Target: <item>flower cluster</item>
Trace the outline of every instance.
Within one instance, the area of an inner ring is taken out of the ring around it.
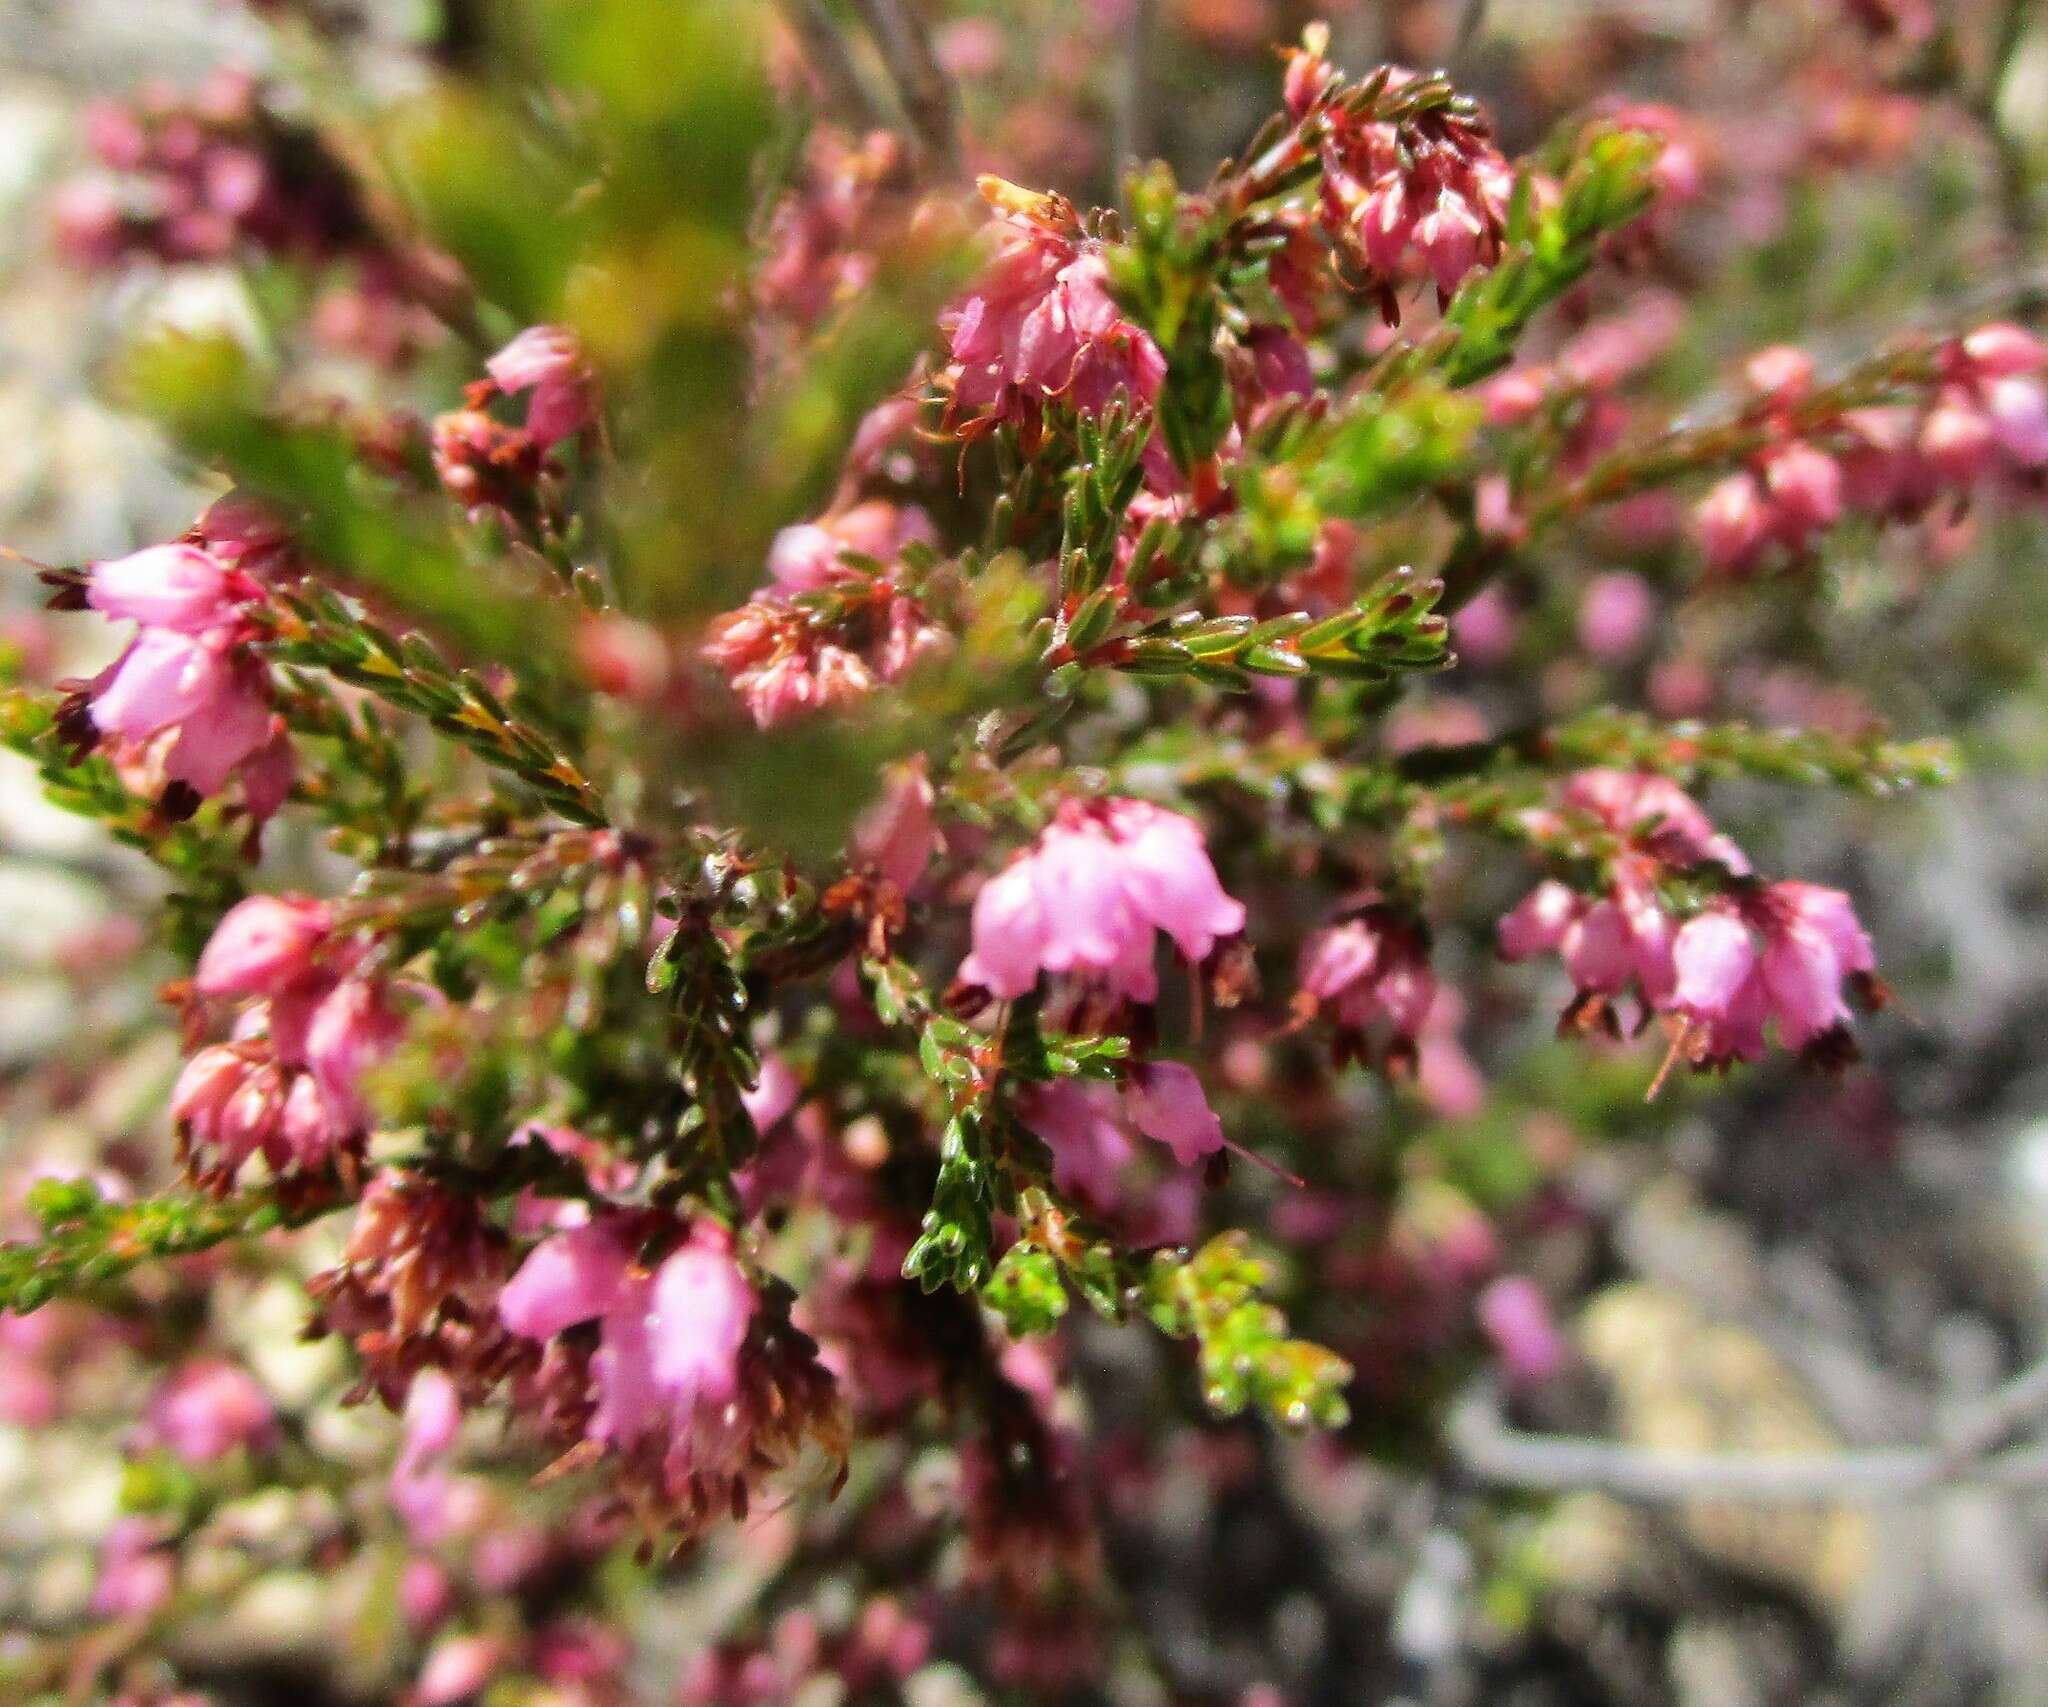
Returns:
[[[922,663],[949,650],[952,642],[912,586],[914,572],[902,558],[907,547],[931,542],[930,525],[919,509],[872,499],[812,522],[786,527],[776,538],[767,563],[774,585],[712,623],[700,650],[724,674],[759,727],[769,728],[807,712],[848,707],[884,684],[901,681]]]
[[[530,1252],[497,1299],[500,1319],[513,1334],[549,1348],[532,1380],[552,1433],[579,1454],[594,1448],[612,1453],[623,1498],[653,1528],[676,1528],[689,1535],[725,1512],[744,1516],[754,1485],[813,1445],[843,1459],[846,1430],[832,1378],[816,1360],[816,1346],[787,1320],[786,1305],[761,1293],[737,1262],[730,1232],[706,1218],[681,1229],[633,1212],[612,1212],[550,1235]],[[592,1321],[600,1326],[595,1349],[571,1332]]]
[[[830,126],[819,126],[807,138],[801,176],[773,210],[763,237],[763,257],[752,280],[762,338],[777,344],[808,334],[829,316],[856,299],[873,281],[881,263],[881,249],[894,237],[915,178],[902,140],[890,131],[874,131],[856,139]]]
[[[549,452],[592,427],[597,415],[597,389],[594,375],[575,335],[565,327],[541,324],[519,334],[485,363],[486,377],[468,387],[464,408],[438,414],[430,430],[431,461],[444,489],[475,519],[489,514],[528,531],[543,531],[556,521],[553,488],[559,473]],[[488,412],[493,400],[527,394],[523,424],[514,427]]]
[[[178,541],[47,575],[58,605],[133,626],[111,664],[51,694],[66,625],[0,626],[0,734],[60,804],[129,849],[106,894],[146,873],[159,941],[119,911],[19,933],[77,1036],[7,1038],[0,1113],[39,1153],[0,1182],[0,1309],[0,1370],[0,1421],[85,1428],[125,1383],[123,1517],[96,1545],[31,1685],[145,1700],[184,1663],[183,1625],[276,1560],[371,1627],[379,1651],[336,1688],[446,1707],[486,1693],[543,1707],[631,1707],[646,1687],[640,1631],[688,1597],[686,1702],[934,1694],[934,1667],[975,1664],[1018,1694],[1277,1700],[1218,1593],[1202,1674],[1126,1612],[1182,1593],[1182,1556],[1267,1559],[1302,1695],[1350,1662],[1297,1607],[1294,1569],[1420,1608],[1382,1648],[1409,1671],[1442,1568],[1328,1569],[1337,1532],[1392,1548],[1475,1503],[1409,1497],[1446,1453],[1531,1427],[1606,1426],[1584,1299],[1637,1257],[1588,1150],[1624,1136],[1648,1178],[1663,1074],[1633,1054],[1575,1071],[1587,1047],[1660,1028],[1670,1070],[1849,1060],[1851,1014],[1884,1002],[1864,895],[1756,872],[1740,845],[1806,847],[1815,875],[1852,864],[1816,836],[1752,837],[1765,791],[1831,788],[1877,800],[1948,775],[1947,749],[1879,726],[1991,695],[1918,682],[1827,628],[1907,611],[1926,579],[1862,538],[1900,524],[1959,554],[1979,495],[2039,491],[2048,462],[2048,351],[2014,324],[1900,337],[1826,375],[1789,345],[1757,353],[1732,397],[1681,395],[1728,334],[1697,311],[1792,252],[1814,178],[1900,158],[1927,102],[1819,55],[1770,113],[1676,106],[1705,53],[1673,55],[1668,107],[1617,95],[1598,51],[1529,60],[1496,30],[1485,52],[1508,134],[1548,139],[1510,163],[1486,114],[1443,75],[1339,72],[1320,26],[1284,59],[1276,113],[1217,171],[1191,156],[1211,102],[1165,116],[1166,42],[1246,36],[1261,6],[979,8],[928,33],[916,6],[579,6],[509,36],[454,6],[405,77],[389,148],[333,145],[240,79],[93,115],[103,175],[57,209],[76,257],[248,264],[263,348],[181,337],[134,364],[176,450],[236,488]],[[428,308],[466,348],[402,374],[312,358],[340,277],[393,357]],[[1108,193],[1090,116],[1118,64],[1124,201],[1101,209],[960,169],[990,165]],[[1562,1047],[1486,951],[1563,964]],[[169,1080],[163,1111],[82,1091],[115,1053]],[[1387,51],[1421,64],[1445,7],[1384,7]],[[2016,673],[1953,577],[1940,633]],[[1010,100],[1012,32],[1047,47],[1050,91]],[[1756,586],[1748,570],[1841,562],[1855,520],[1855,574]],[[1863,1072],[1794,1093],[1830,1110],[1882,1096]],[[399,217],[463,256],[462,279],[400,246]],[[1233,1418],[1329,1438],[1275,1454]],[[326,54],[358,26],[291,5]],[[318,1349],[285,1359],[263,1342],[280,1313]],[[1720,585],[1678,573],[1692,525]],[[1117,1323],[1174,1349],[1108,1357]],[[1792,292],[1733,321],[1787,326]],[[1357,1474],[1385,1441],[1403,1477]]]
[[[1488,265],[1500,254],[1514,174],[1491,142],[1487,127],[1470,104],[1452,98],[1421,103],[1398,119],[1377,118],[1327,59],[1328,29],[1316,25],[1287,56],[1286,110],[1298,123],[1313,120],[1321,161],[1320,197],[1323,224],[1343,257],[1362,272],[1390,325],[1400,322],[1399,291],[1419,269],[1444,302],[1473,268]],[[1387,67],[1372,92],[1397,95],[1423,81],[1410,71]]]
[[[972,910],[973,949],[959,969],[960,983],[1006,1001],[1030,992],[1041,972],[1068,975],[1119,1000],[1147,1005],[1158,997],[1154,932],[1164,932],[1191,967],[1206,961],[1220,941],[1243,932],[1246,910],[1223,891],[1195,822],[1138,799],[1065,800],[1033,845],[982,886]]]
[[[1556,951],[1578,990],[1561,1028],[1622,1030],[1614,1002],[1633,990],[1643,1024],[1655,1012],[1678,1019],[1677,1049],[1698,1067],[1761,1057],[1767,1021],[1774,1020],[1780,1045],[1823,1060],[1842,1060],[1848,1050],[1845,983],[1871,1007],[1882,999],[1870,946],[1844,893],[1799,882],[1762,883],[1750,876],[1749,862],[1682,791],[1661,777],[1595,770],[1575,776],[1560,793],[1560,811],[1533,814],[1529,826],[1540,837],[1557,832],[1574,815],[1604,834],[1605,893],[1591,898],[1553,879],[1540,884],[1500,923],[1499,950],[1510,961]],[[1670,878],[1707,875],[1722,887],[1681,925],[1664,890]]]
[[[415,353],[434,323],[416,299],[414,272],[427,262],[406,260],[375,231],[354,178],[314,131],[276,116],[257,81],[245,72],[223,68],[187,98],[164,84],[150,84],[132,103],[98,102],[86,114],[85,134],[100,169],[77,177],[59,189],[53,210],[59,247],[81,266],[110,267],[145,258],[168,264],[223,261],[255,254],[314,269],[347,262],[353,277],[323,294],[313,313],[313,329],[328,343],[394,365]]]
[[[89,607],[113,619],[137,623],[137,634],[114,662],[88,682],[73,684],[59,724],[77,752],[109,744],[117,761],[160,798],[167,816],[183,816],[239,776],[244,807],[258,825],[274,813],[290,791],[294,767],[292,747],[272,702],[270,676],[257,645],[266,634],[257,614],[284,549],[280,536],[264,514],[232,499],[212,507],[182,540],[95,564],[80,574],[53,573],[57,608]]]
[[[2048,392],[2042,381],[2048,350],[2023,328],[1993,323],[1943,348],[1925,403],[1869,405],[1842,409],[1811,423],[1798,418],[1816,390],[1813,364],[1798,350],[1777,346],[1752,357],[1745,371],[1761,412],[1765,440],[1743,472],[1725,477],[1701,500],[1695,515],[1695,532],[1710,568],[1727,574],[1752,570],[1775,550],[1795,559],[1810,552],[1818,538],[1849,512],[1891,519],[1919,516],[1945,497],[1960,500],[1989,485],[2037,487],[2048,464]]]
[[[999,180],[983,179],[982,192],[996,211],[998,254],[966,296],[940,318],[952,361],[941,381],[949,393],[949,419],[968,438],[1008,421],[1035,433],[1049,404],[1062,403],[1084,414],[1100,414],[1119,393],[1140,404],[1156,398],[1165,376],[1165,359],[1153,337],[1129,320],[1112,295],[1103,243],[1085,234],[1071,206],[1059,197],[1025,192]]]
[[[1362,904],[1351,914],[1312,937],[1304,948],[1299,969],[1298,1015],[1309,1019],[1325,1013],[1334,1021],[1336,1058],[1368,1059],[1370,1033],[1381,1023],[1389,1036],[1385,1052],[1388,1067],[1397,1072],[1413,1071],[1418,1061],[1418,1042],[1438,1004],[1439,989],[1429,964],[1428,930],[1413,915],[1390,903],[1374,900]]]
[[[189,1061],[172,1094],[172,1111],[196,1177],[225,1184],[259,1153],[275,1171],[313,1172],[335,1157],[358,1149],[371,1120],[362,1080],[394,1047],[403,1027],[384,979],[355,970],[363,948],[338,931],[330,905],[300,897],[255,896],[240,903],[223,918],[200,959],[192,985],[198,998],[240,1003],[231,1041],[203,1049]]]
[[[1672,945],[1671,1011],[1684,1021],[1678,1045],[1695,1064],[1714,1066],[1759,1059],[1764,1054],[1766,1025],[1773,1025],[1781,1047],[1806,1051],[1823,1060],[1840,1060],[1848,1049],[1846,987],[1868,1008],[1883,1004],[1885,987],[1876,979],[1873,948],[1844,892],[1803,882],[1783,881],[1759,886],[1744,886],[1710,904],[1680,929]]]

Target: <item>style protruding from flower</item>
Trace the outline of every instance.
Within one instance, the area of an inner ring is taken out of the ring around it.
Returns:
[[[1597,768],[1574,775],[1560,792],[1560,810],[1530,814],[1531,827],[1541,835],[1579,819],[1609,840],[1606,893],[1587,896],[1552,879],[1541,884],[1501,921],[1498,944],[1503,958],[1513,961],[1559,952],[1578,992],[1560,1029],[1601,1029],[1622,1034],[1614,1003],[1633,989],[1641,1005],[1638,1026],[1669,1003],[1675,981],[1670,952],[1676,923],[1657,889],[1665,874],[1706,865],[1740,876],[1750,868],[1739,848],[1715,829],[1694,801],[1665,777]]]
[[[1569,814],[1578,813],[1612,840],[1604,861],[1609,885],[1604,897],[1589,897],[1553,879],[1540,884],[1500,923],[1499,948],[1507,960],[1558,951],[1579,990],[1559,1029],[1603,1028],[1620,1036],[1613,1002],[1632,988],[1640,1001],[1639,1028],[1654,1013],[1666,1015],[1674,1033],[1674,1056],[1702,1069],[1762,1058],[1769,1026],[1782,1046],[1828,1067],[1853,1058],[1846,993],[1872,1009],[1886,1000],[1871,946],[1846,893],[1792,880],[1765,884],[1751,875],[1748,861],[1683,792],[1666,779],[1616,771],[1588,771],[1575,776],[1562,792],[1563,814],[1532,814],[1531,825],[1539,835],[1566,828]],[[1666,879],[1689,874],[1710,880],[1713,893],[1681,923],[1661,891]]]

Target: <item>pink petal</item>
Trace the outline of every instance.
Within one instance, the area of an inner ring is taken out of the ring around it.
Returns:
[[[1142,1134],[1168,1146],[1181,1166],[1190,1166],[1224,1146],[1221,1122],[1210,1108],[1198,1077],[1187,1066],[1172,1062],[1152,1062],[1133,1067],[1126,1085],[1126,1105],[1132,1121]]]
[[[548,1339],[572,1325],[605,1315],[618,1300],[633,1256],[623,1235],[610,1223],[595,1222],[552,1235],[534,1248],[504,1288],[499,1301],[499,1316],[510,1331],[532,1339]]]

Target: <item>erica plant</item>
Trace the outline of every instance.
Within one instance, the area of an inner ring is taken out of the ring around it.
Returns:
[[[154,991],[119,1027],[176,1038],[91,1165],[14,1167],[0,1252],[0,1401],[53,1419],[105,1401],[73,1346],[123,1359],[125,1514],[98,1556],[90,1605],[118,1636],[92,1649],[61,1619],[0,1652],[29,1699],[91,1679],[139,1704],[210,1685],[181,1633],[281,1560],[389,1590],[397,1624],[350,1674],[380,1699],[787,1701],[818,1675],[874,1699],[949,1660],[992,1689],[1091,1689],[1118,1667],[1183,1685],[1119,1582],[1113,1526],[1189,1442],[1322,1434],[1302,1473],[1441,1454],[1444,1406],[1469,1377],[1525,1395],[1573,1378],[1550,1230],[1595,1220],[1542,1135],[1559,1080],[1598,1074],[1653,1143],[1717,1074],[1841,1074],[1886,1027],[1888,945],[1845,863],[1788,856],[1821,791],[1889,800],[1956,768],[1928,695],[1893,687],[1938,659],[1830,654],[1844,555],[1884,563],[1903,604],[2048,491],[2048,356],[2020,290],[1805,350],[1785,311],[1736,314],[1709,258],[1773,242],[1769,206],[1883,156],[1802,106],[1771,160],[1743,159],[1732,115],[1604,92],[1546,114],[1514,87],[1508,125],[1448,75],[1345,58],[1351,13],[1230,69],[1273,113],[1208,173],[1146,162],[1145,101],[1105,118],[1094,82],[999,98],[1038,49],[1067,64],[1126,24],[922,17],[908,4],[450,5],[442,30],[396,48],[337,7],[270,5],[278,69],[96,105],[54,215],[67,263],[137,296],[198,265],[240,280],[247,324],[175,331],[140,313],[105,376],[206,493],[187,528],[85,563],[33,564],[61,667],[25,649],[0,722],[51,798],[161,868],[118,960]],[[1839,6],[1780,68],[1916,122],[1976,122],[1970,43],[1907,6]],[[743,1568],[753,1587],[696,1615],[686,1653],[647,1640],[646,1596]],[[308,1365],[284,1378],[234,1324],[277,1285]],[[1063,122],[1131,144],[1062,158]],[[298,1516],[259,1534],[247,1511],[267,1491]],[[2032,237],[1987,215],[1987,252]]]

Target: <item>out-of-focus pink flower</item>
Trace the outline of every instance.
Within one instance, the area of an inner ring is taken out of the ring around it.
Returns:
[[[1308,348],[1299,337],[1284,328],[1264,325],[1252,328],[1246,339],[1255,398],[1259,403],[1292,396],[1306,397],[1314,394],[1315,384]]]
[[[403,1021],[391,1006],[383,983],[350,978],[341,982],[314,1010],[306,1032],[305,1061],[329,1117],[352,1130],[368,1122],[368,1110],[362,1096],[362,1083],[367,1074],[388,1056],[403,1033]]]
[[[1508,597],[1497,585],[1489,585],[1453,616],[1452,633],[1461,661],[1482,668],[1498,667],[1513,653],[1519,623]]]
[[[771,1050],[761,1055],[757,1082],[753,1088],[741,1092],[740,1100],[759,1131],[765,1133],[780,1122],[796,1106],[801,1094],[801,1085],[782,1054]]]
[[[2011,323],[1992,323],[1969,332],[1959,342],[1960,355],[1975,375],[1991,378],[2039,373],[2048,367],[2048,345],[2027,329]]]
[[[1191,964],[1205,960],[1220,939],[1243,930],[1245,909],[1223,892],[1195,822],[1145,802],[1128,799],[1064,802],[1036,843],[983,886],[973,909],[973,949],[959,971],[962,981],[1008,1000],[1030,991],[1041,971],[1082,974],[1131,1001],[1150,1003],[1157,995],[1152,933],[1164,931]]]
[[[1380,1023],[1393,1035],[1386,1052],[1389,1069],[1403,1072],[1414,1066],[1416,1042],[1438,993],[1430,966],[1428,934],[1420,921],[1401,909],[1383,902],[1374,902],[1310,937],[1303,950],[1298,971],[1304,1013],[1328,1013],[1338,1028],[1338,1055],[1366,1059],[1369,1032]]]
[[[405,1405],[403,1443],[389,1479],[390,1498],[415,1546],[433,1547],[449,1534],[458,1515],[454,1479],[444,1462],[456,1443],[462,1416],[460,1401],[452,1380],[443,1371],[427,1368],[414,1377]]]
[[[1129,1228],[1133,1213],[1148,1208],[1125,1201],[1122,1175],[1138,1153],[1134,1133],[1166,1146],[1178,1168],[1191,1170],[1229,1144],[1196,1074],[1183,1064],[1167,1061],[1135,1063],[1128,1071],[1121,1095],[1111,1084],[1065,1078],[1027,1088],[1017,1101],[1018,1114],[1028,1129],[1044,1140],[1052,1155],[1054,1187],[1095,1214],[1116,1216]],[[1164,1231],[1156,1215],[1146,1225]]]
[[[1510,1381],[1531,1386],[1554,1377],[1568,1361],[1568,1348],[1553,1322],[1545,1296],[1532,1280],[1523,1275],[1504,1275],[1487,1285],[1477,1298],[1476,1311],[1481,1326],[1490,1340]]]
[[[1984,406],[1997,442],[2007,459],[2021,471],[2036,471],[2048,465],[2048,392],[2039,380],[2015,375],[1991,380],[1984,389]]]
[[[1593,657],[1607,663],[1623,663],[1641,651],[1656,614],[1656,603],[1645,580],[1628,571],[1615,571],[1596,577],[1588,586],[1579,608],[1577,626],[1580,645]]]
[[[1744,378],[1758,396],[1781,407],[1794,405],[1804,400],[1812,391],[1815,375],[1814,363],[1807,353],[1792,346],[1775,344],[1753,354],[1744,365]]]
[[[536,1246],[505,1286],[499,1302],[499,1316],[512,1332],[531,1339],[550,1339],[576,1323],[601,1316],[610,1306],[625,1282],[634,1254],[623,1225],[608,1218],[555,1234]]]
[[[266,1394],[247,1371],[223,1360],[203,1359],[186,1364],[169,1379],[151,1401],[145,1421],[145,1437],[192,1465],[214,1462],[241,1447],[260,1449],[275,1436],[275,1413]]]
[[[1486,1102],[1486,1082],[1479,1068],[1458,1038],[1465,1012],[1464,1003],[1454,990],[1440,985],[1416,1042],[1416,1088],[1428,1106],[1444,1119],[1466,1119],[1478,1113]]]
[[[917,884],[940,844],[932,814],[937,797],[922,755],[892,769],[885,776],[882,797],[856,822],[852,848],[857,859],[906,894]]]
[[[716,1408],[730,1400],[737,1388],[739,1356],[755,1307],[755,1292],[733,1258],[730,1237],[710,1222],[699,1222],[689,1242],[666,1258],[655,1273],[648,1324],[653,1379],[674,1406],[685,1409],[701,1404]]]
[[[1513,488],[1505,475],[1487,474],[1474,483],[1473,524],[1483,539],[1504,544],[1518,544],[1527,536],[1526,522],[1515,508]]]
[[[915,543],[936,544],[936,536],[924,511],[916,506],[901,506],[875,498],[811,522],[796,524],[777,533],[768,556],[769,575],[786,591],[806,592],[864,574],[840,561],[843,553],[851,552],[886,565],[895,561],[905,546]]]
[[[1025,1126],[1045,1142],[1052,1155],[1054,1186],[1062,1195],[1101,1215],[1113,1211],[1120,1202],[1120,1178],[1135,1149],[1120,1119],[1116,1092],[1108,1085],[1062,1077],[1046,1084],[1029,1086],[1018,1098],[1017,1110]]]
[[[117,1520],[108,1533],[100,1555],[98,1574],[89,1605],[97,1616],[113,1618],[147,1618],[170,1599],[175,1583],[175,1563],[159,1521],[145,1516],[128,1516]]]
[[[1711,489],[1695,511],[1695,524],[1709,568],[1723,573],[1738,573],[1753,566],[1771,536],[1770,520],[1760,486],[1748,473],[1726,476]]]
[[[1651,289],[1635,297],[1623,311],[1597,320],[1573,336],[1560,352],[1556,363],[1559,373],[1581,387],[1597,392],[1610,391],[1650,365],[1670,346],[1683,328],[1686,316],[1683,302],[1672,292]]]
[[[1842,512],[1840,469],[1833,458],[1807,444],[1797,441],[1765,453],[1759,464],[1764,489],[1770,502],[1770,525],[1774,535],[1792,551],[1803,551],[1813,535],[1836,523]]]
[[[401,1575],[398,1593],[399,1606],[408,1630],[416,1637],[424,1636],[444,1622],[454,1609],[456,1598],[455,1588],[446,1571],[433,1559],[420,1556],[408,1560]]]
[[[1952,393],[1939,400],[1921,423],[1917,449],[1940,479],[1955,487],[1973,486],[1991,468],[1999,449],[1992,423],[1981,408],[1963,396]]]
[[[596,419],[595,381],[575,335],[566,327],[541,325],[523,331],[485,363],[486,372],[499,389],[510,395],[531,391],[525,423],[527,434],[543,450],[575,434]]]
[[[536,1248],[505,1288],[499,1311],[507,1327],[528,1338],[549,1338],[582,1321],[600,1320],[602,1343],[595,1360],[599,1404],[590,1428],[595,1437],[626,1448],[660,1427],[686,1444],[700,1403],[713,1409],[730,1399],[738,1382],[738,1355],[756,1305],[756,1295],[732,1256],[730,1236],[714,1223],[699,1221],[686,1241],[649,1274],[636,1265],[630,1236],[616,1216],[553,1235]]]
[[[509,1656],[503,1638],[477,1635],[447,1636],[436,1642],[423,1664],[411,1697],[413,1707],[452,1707],[477,1695],[489,1684]]]
[[[615,614],[592,615],[578,625],[575,636],[575,656],[583,678],[599,693],[630,702],[648,704],[658,701],[671,680],[671,665],[668,644],[661,630],[652,625]]]

